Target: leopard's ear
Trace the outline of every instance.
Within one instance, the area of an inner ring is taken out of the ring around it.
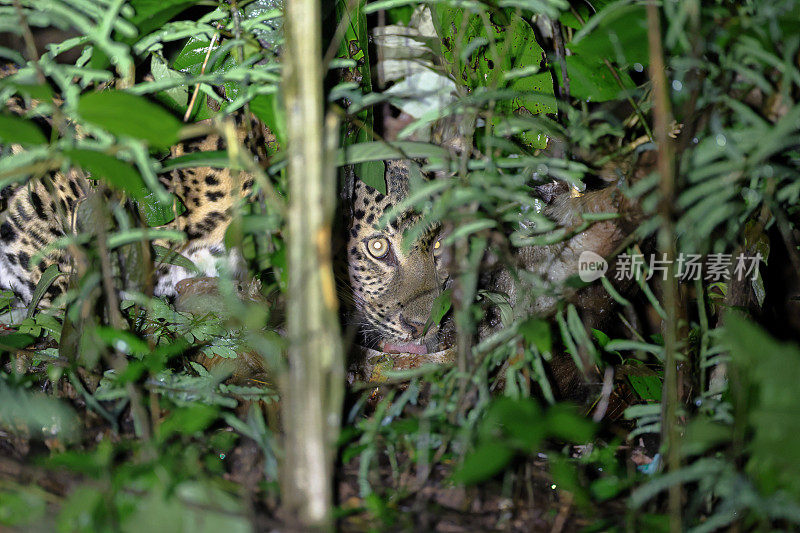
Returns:
[[[407,196],[409,188],[409,166],[410,162],[406,160],[392,160],[386,162],[386,171],[385,175],[387,188],[387,196],[397,199],[401,199]]]
[[[375,195],[375,190],[364,182],[359,177],[354,177],[352,185],[352,193],[350,197],[350,203],[351,211],[359,207],[363,208],[369,198]]]
[[[371,186],[367,184],[357,177],[353,180],[352,195],[349,203],[349,213],[352,220],[355,213],[359,211],[366,211],[372,206],[381,201],[384,197],[381,193]]]

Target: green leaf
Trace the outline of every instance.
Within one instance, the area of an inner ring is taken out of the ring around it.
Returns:
[[[546,435],[546,427],[542,423],[544,419],[539,403],[530,398],[516,399],[505,397],[495,399],[488,410],[485,421],[480,430],[480,435],[484,441],[496,441],[501,434],[503,442],[523,452],[528,452],[538,447]]]
[[[387,187],[385,179],[385,165],[383,161],[371,161],[356,165],[355,172],[357,177],[363,181],[366,184],[383,194],[387,194]]]
[[[662,396],[662,384],[661,379],[656,373],[648,374],[636,374],[628,373],[627,376],[632,387],[638,396],[644,400],[659,402]]]
[[[796,498],[800,497],[800,447],[790,445],[800,432],[800,390],[797,386],[797,377],[800,373],[800,346],[779,342],[752,321],[729,311],[725,317],[725,343],[730,349],[732,363],[737,369],[738,382],[733,392],[741,397],[734,405],[747,405],[747,410],[737,414],[746,416],[752,433],[748,440],[748,449],[750,456],[746,469],[756,480],[761,489],[768,493],[784,490]]]
[[[64,274],[59,271],[58,265],[52,264],[42,273],[41,277],[34,290],[31,301],[28,307],[27,316],[28,318],[32,317],[37,305],[47,290],[55,280],[55,279]]]
[[[0,428],[26,437],[47,438],[57,437],[66,442],[73,441],[79,436],[81,427],[80,420],[74,410],[66,403],[42,393],[33,393],[26,390],[9,386],[4,380],[0,380]],[[10,336],[0,337],[1,342]]]
[[[519,331],[527,343],[536,346],[540,353],[550,353],[552,349],[552,337],[549,323],[545,320],[533,318],[522,323],[519,328]]]
[[[46,529],[42,523],[38,527],[33,527],[43,516],[47,508],[44,491],[35,486],[28,486],[16,485],[12,488],[0,491],[0,525],[14,528],[22,526],[29,526],[29,530]]]
[[[655,354],[661,358],[663,355],[663,347],[655,344],[650,344],[645,342],[628,340],[626,339],[616,339],[608,342],[604,348],[608,351],[618,351],[629,350],[633,351],[640,350]]]
[[[31,345],[36,340],[33,336],[21,333],[12,333],[4,335],[0,335],[0,354],[4,353],[11,350],[24,348]]]
[[[506,95],[497,99],[491,125],[495,128],[503,125],[504,117],[514,114],[522,115],[555,113],[557,109],[550,72],[540,68],[545,53],[536,40],[534,31],[525,19],[510,9],[497,10],[483,17],[476,13],[460,8],[453,8],[445,4],[438,4],[431,8],[435,24],[442,40],[442,53],[445,65],[455,79],[463,80],[467,87],[477,93],[479,88],[497,90]],[[546,137],[539,131],[532,130],[520,134],[518,138],[533,147],[542,148],[546,147]]]
[[[284,110],[280,103],[280,93],[265,95],[256,95],[250,102],[250,110],[269,127],[270,131],[274,134],[280,146],[283,147],[286,145],[286,120]]]
[[[461,466],[453,476],[453,480],[457,483],[464,484],[474,484],[489,479],[501,471],[510,461],[514,454],[513,450],[503,442],[489,442],[478,445],[473,452],[468,455]]]
[[[59,343],[62,327],[62,323],[53,316],[43,313],[37,313],[35,320],[36,324],[42,328],[55,340]]]
[[[96,328],[97,337],[116,350],[127,355],[133,355],[141,358],[152,350],[147,343],[132,333],[127,331],[121,331],[110,327],[102,326]]]
[[[184,113],[188,105],[189,95],[187,86],[185,84],[155,93],[155,97],[171,109]],[[180,80],[184,79],[184,75],[169,68],[163,59],[159,55],[153,54],[151,60],[151,74],[156,82],[164,80]]]
[[[205,38],[201,39],[191,38],[175,58],[172,65],[173,69],[193,75],[199,75],[211,42]],[[206,72],[213,72],[213,65],[206,64]]]
[[[720,424],[704,418],[695,418],[688,423],[685,430],[685,436],[681,445],[681,454],[686,457],[705,453],[710,449],[726,442],[730,442],[733,437],[733,429],[731,426]]]
[[[574,406],[567,404],[558,404],[549,408],[547,415],[546,426],[550,435],[568,442],[577,443],[584,443],[590,441],[594,435],[595,425],[591,420],[578,414]]]
[[[20,93],[28,97],[39,100],[48,101],[53,98],[53,92],[50,86],[46,84],[35,84],[18,83],[15,81],[11,81],[8,85],[13,86]],[[0,86],[6,85],[5,80],[1,81]]]
[[[610,340],[609,336],[603,332],[597,329],[592,328],[592,333],[595,338],[598,342],[598,343],[602,349],[607,345]]]
[[[641,4],[632,4],[627,0],[622,0],[604,8],[579,31],[567,47],[573,51],[575,55],[600,63],[607,59],[624,68],[637,63],[645,67],[649,62],[649,54],[647,20],[645,6]]]
[[[159,439],[163,441],[173,434],[178,433],[185,435],[191,435],[203,430],[211,424],[217,417],[219,411],[216,407],[200,403],[196,403],[188,407],[177,409],[164,422],[159,428],[158,435]]]
[[[222,169],[230,167],[230,158],[226,150],[218,150],[214,151],[207,151],[195,152],[187,154],[167,160],[161,170],[164,173],[177,169],[200,167],[206,167]]]
[[[562,25],[578,30],[584,25],[582,21],[586,21],[593,14],[589,4],[587,3],[573,6],[575,15],[572,11],[573,10],[565,11],[560,15],[559,20]],[[598,2],[594,0],[591,5],[595,10],[599,9]],[[576,16],[576,15],[580,17],[580,21]]]
[[[15,143],[26,145],[46,144],[47,140],[36,124],[31,121],[15,116],[0,114],[0,141],[10,144]]]
[[[387,18],[390,24],[395,24],[400,23],[403,25],[408,26],[412,15],[414,11],[414,6],[410,5],[406,5],[404,6],[399,6],[386,11]]]
[[[449,158],[449,152],[442,147],[427,143],[408,141],[390,143],[374,141],[347,146],[337,151],[336,164],[340,166],[347,164],[354,164],[369,161],[379,161],[389,159],[438,158],[443,159]]]
[[[221,531],[228,533],[246,533],[253,530],[244,511],[241,499],[223,490],[210,482],[186,481],[174,487],[169,482],[169,488],[160,485],[136,497],[135,504],[120,520],[119,530],[124,532],[147,531],[175,531],[199,533],[215,533]],[[73,531],[79,528],[65,528],[64,531]]]
[[[568,56],[566,59],[568,76],[570,81],[570,92],[573,97],[594,102],[601,102],[618,98],[623,90],[633,90],[636,86],[626,72],[618,72],[623,87],[621,88],[604,62],[580,56]],[[562,84],[561,68],[555,69],[560,84]]]
[[[590,488],[591,493],[599,500],[603,501],[614,497],[627,487],[626,483],[616,476],[608,475],[598,479],[591,483]]]
[[[356,164],[356,176],[367,184],[383,194],[387,192],[385,177],[385,164],[382,160],[404,158],[438,158],[443,159],[447,157],[448,153],[445,149],[427,143],[415,142],[400,142],[389,144],[382,142],[366,142],[345,146],[337,152],[336,165]]]
[[[220,44],[216,44],[212,50],[207,64],[206,57],[211,43],[205,35],[198,38],[191,37],[175,58],[171,66],[174,70],[194,76],[198,76],[203,72],[207,74],[216,73],[220,74],[238,66],[235,58],[230,54],[231,44],[227,44],[225,50],[221,50]],[[190,117],[194,120],[201,120],[217,113],[209,108],[207,98],[203,96],[196,101]],[[225,96],[231,100],[239,90],[239,84],[234,82],[224,82]],[[193,86],[189,91],[194,91]]]
[[[338,58],[354,60],[356,66],[350,68],[353,79],[360,79],[360,88],[363,94],[370,94],[372,91],[370,63],[370,57],[367,51],[369,47],[369,33],[364,8],[366,1],[362,0],[354,3],[336,2],[337,14],[339,19],[348,21],[344,37],[341,41],[338,54]],[[355,131],[346,132],[342,143],[344,150],[351,146],[366,142],[371,138],[369,133],[373,128],[374,117],[373,108],[369,107],[358,112],[356,116],[358,122],[350,127]],[[387,190],[385,179],[385,166],[382,160],[374,160],[355,165],[355,173],[363,182],[377,190],[382,194],[386,194]]]
[[[426,334],[428,330],[433,324],[439,325],[446,313],[450,310],[452,303],[451,299],[452,293],[452,289],[447,289],[440,294],[434,301],[432,307],[430,315],[425,327]]]
[[[580,507],[587,507],[590,501],[587,492],[578,476],[577,469],[575,465],[563,456],[559,454],[552,454],[549,467],[555,483],[560,491],[566,491],[571,493],[576,503]]]
[[[86,530],[86,523],[96,518],[104,517],[108,507],[107,500],[107,493],[103,489],[79,484],[65,499],[60,512],[57,517],[58,531],[75,531]]]
[[[79,98],[78,111],[86,121],[104,128],[115,135],[126,136],[147,141],[152,147],[165,149],[178,142],[178,133],[182,126],[181,122],[164,109],[142,97],[121,91],[107,90],[108,91],[87,93]]]
[[[134,16],[129,18],[130,22],[136,25],[139,30],[140,35],[144,35],[163,26],[168,21],[173,17],[192,5],[199,3],[199,0],[129,0],[128,4],[133,8],[135,12]]]
[[[504,294],[481,290],[479,293],[480,297],[490,303],[499,310],[501,321],[504,327],[510,327],[514,320],[513,308],[509,302],[508,297]]]
[[[184,242],[186,239],[186,233],[180,230],[167,228],[157,228],[151,229],[135,227],[115,232],[108,238],[108,247],[111,249],[128,244],[141,241],[163,239],[178,242]]]
[[[199,272],[199,270],[193,262],[181,254],[163,246],[157,245],[153,245],[154,257],[157,262],[164,264],[170,264],[184,268],[192,272]]]
[[[171,195],[175,203],[174,207],[170,204],[165,204],[159,201],[156,194],[152,192],[148,192],[145,196],[138,201],[138,206],[141,214],[148,226],[153,227],[162,226],[174,220],[178,216],[186,211],[186,207],[175,195]]]
[[[74,164],[82,168],[90,174],[93,179],[103,179],[114,188],[124,191],[136,199],[144,197],[147,190],[142,177],[136,169],[130,165],[106,154],[98,151],[83,149],[64,150],[63,154],[70,158]]]

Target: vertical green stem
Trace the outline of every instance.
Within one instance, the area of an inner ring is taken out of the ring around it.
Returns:
[[[282,393],[285,455],[281,478],[283,502],[288,515],[304,528],[331,529],[333,445],[338,434],[343,384],[342,351],[337,312],[337,304],[331,259],[331,225],[335,204],[335,182],[325,138],[335,127],[335,122],[323,123],[323,102],[320,7],[317,0],[293,0],[285,3],[284,97],[287,110],[287,148],[290,202],[288,212],[288,255],[289,285],[287,311],[287,327],[289,339],[288,370],[282,381]]]
[[[663,288],[666,317],[664,328],[665,359],[664,392],[662,396],[662,438],[666,451],[666,471],[675,471],[680,465],[677,413],[680,402],[678,387],[677,350],[679,293],[674,275],[675,243],[674,210],[675,200],[675,182],[674,151],[669,134],[672,119],[662,43],[659,11],[655,2],[647,3],[648,34],[650,61],[650,74],[653,86],[655,128],[654,132],[658,149],[658,169],[660,176],[660,198],[659,213],[661,225],[658,237],[659,256],[666,259],[667,265]],[[681,531],[681,499],[682,487],[677,483],[670,487],[668,501],[670,517],[670,530],[674,533]]]

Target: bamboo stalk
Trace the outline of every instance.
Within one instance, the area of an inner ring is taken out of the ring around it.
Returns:
[[[288,257],[289,283],[287,313],[287,329],[289,338],[288,371],[282,380],[282,393],[285,454],[281,478],[283,503],[288,516],[305,528],[332,529],[332,464],[335,439],[338,434],[344,377],[336,298],[331,261],[331,226],[336,195],[332,160],[327,155],[326,133],[336,129],[334,120],[323,125],[323,106],[320,9],[317,0],[293,0],[285,4],[284,96],[286,105],[288,170],[290,199],[288,213]]]
[[[654,109],[654,133],[658,150],[658,169],[660,176],[660,196],[659,213],[661,224],[657,239],[660,256],[666,260],[667,268],[663,285],[664,307],[667,315],[663,330],[665,351],[664,390],[662,397],[662,441],[666,449],[666,470],[671,472],[680,468],[679,438],[677,424],[678,408],[680,404],[678,385],[677,353],[678,349],[679,313],[678,307],[680,300],[679,289],[674,275],[675,249],[675,233],[674,208],[676,197],[674,149],[669,133],[671,129],[672,117],[662,44],[659,7],[655,2],[648,2],[647,9],[650,74],[653,87]],[[668,498],[671,532],[676,533],[682,530],[682,489],[680,483],[670,486]]]

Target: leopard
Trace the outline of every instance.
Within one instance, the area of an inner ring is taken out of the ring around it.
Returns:
[[[349,279],[349,289],[346,293],[353,304],[352,321],[358,329],[362,343],[387,352],[425,354],[437,348],[440,326],[430,323],[429,318],[435,301],[450,284],[448,248],[444,244],[443,226],[439,223],[428,225],[413,242],[403,242],[406,232],[422,221],[423,214],[408,208],[388,221],[385,216],[408,196],[410,162],[406,160],[388,160],[385,173],[386,193],[381,192],[359,179],[354,180],[347,227],[347,268]]]
[[[449,332],[430,318],[437,299],[453,284],[452,255],[444,225],[437,222],[424,227],[410,243],[404,236],[426,218],[415,209],[396,210],[409,196],[411,170],[418,162],[399,159],[386,161],[385,193],[355,178],[345,228],[346,253],[342,255],[348,283],[343,298],[352,304],[348,314],[364,345],[390,353],[426,354],[441,348]],[[77,232],[78,207],[96,187],[93,179],[75,168],[7,187],[0,192],[0,288],[12,291],[24,305],[30,303],[44,271],[55,264],[61,272],[69,272],[74,262],[67,250],[52,246],[56,241]],[[231,222],[234,205],[253,190],[253,176],[222,168],[199,167],[177,169],[159,177],[161,183],[186,209],[167,226],[185,232],[186,242],[172,248],[199,267],[199,274],[176,265],[160,264],[155,271],[154,295],[174,297],[180,281],[198,275],[212,277],[218,275],[217,262],[223,258],[229,262],[227,270],[237,275],[242,271],[242,259],[225,247],[225,234]],[[599,222],[556,245],[522,248],[517,254],[519,266],[556,284],[574,273],[580,253],[588,249],[607,256],[626,234],[617,221]],[[622,210],[619,191],[595,193],[576,197],[564,190],[550,198],[545,214],[565,228],[580,226],[581,214]],[[221,136],[214,134],[173,145],[170,154],[174,158],[193,152],[224,150],[225,144]],[[495,277],[493,289],[507,293],[512,304],[529,297],[519,292],[508,267]],[[46,308],[67,290],[68,278],[61,276],[50,285],[38,304]],[[546,315],[558,300],[551,296],[533,298],[528,307],[536,314]],[[44,250],[50,250],[40,261],[32,261]],[[392,219],[386,217],[390,211],[396,211]]]
[[[76,167],[22,183],[5,186],[0,195],[0,288],[13,292],[18,302],[27,307],[43,274],[50,265],[56,265],[61,273],[69,273],[74,265],[74,259],[67,249],[53,246],[58,240],[77,233],[80,206],[97,187],[97,182]],[[202,276],[215,277],[218,273],[218,260],[227,262],[227,271],[236,276],[242,271],[242,260],[235,251],[227,251],[224,240],[225,234],[231,222],[233,206],[253,190],[253,176],[224,168],[196,167],[176,169],[159,177],[160,184],[185,208],[166,227],[183,231],[187,240],[180,244],[156,241],[194,263],[195,271],[166,262],[158,264],[155,269],[154,295],[170,298],[175,296],[179,282],[190,277]],[[225,143],[220,135],[213,134],[177,144],[171,148],[171,157],[177,157],[190,153],[225,149]],[[68,288],[68,277],[59,275],[48,287],[37,303],[42,308],[50,307]],[[38,261],[31,260],[50,250]],[[13,151],[20,152],[20,147],[10,147]]]
[[[352,306],[350,321],[360,332],[359,339],[365,347],[389,353],[427,354],[453,343],[452,317],[439,325],[430,321],[434,303],[454,282],[453,253],[446,237],[451,232],[440,223],[429,224],[410,242],[403,236],[414,226],[424,221],[424,214],[409,208],[398,213],[396,207],[409,197],[410,169],[420,163],[412,160],[392,160],[386,162],[385,180],[387,189],[385,194],[358,179],[354,180],[347,227],[347,269],[349,281],[348,296]],[[597,319],[594,323],[599,326],[601,317],[610,316],[613,303],[606,290],[596,283],[577,291],[563,282],[577,274],[581,255],[588,250],[602,257],[613,256],[616,250],[642,221],[638,207],[615,185],[579,193],[574,189],[556,181],[544,187],[533,187],[531,193],[543,200],[543,214],[565,233],[566,239],[552,244],[516,248],[505,263],[487,251],[481,265],[486,271],[481,277],[482,288],[501,294],[507,298],[510,305],[531,316],[551,317],[562,301],[571,302]],[[521,283],[515,272],[520,270],[537,277],[545,287],[561,286],[561,293],[531,293],[529,284]],[[493,318],[480,326],[480,335],[486,337],[502,328],[495,309]],[[596,221],[586,228],[583,214],[616,213],[616,218]],[[616,267],[612,261],[609,277]],[[386,220],[393,210],[396,217]]]

